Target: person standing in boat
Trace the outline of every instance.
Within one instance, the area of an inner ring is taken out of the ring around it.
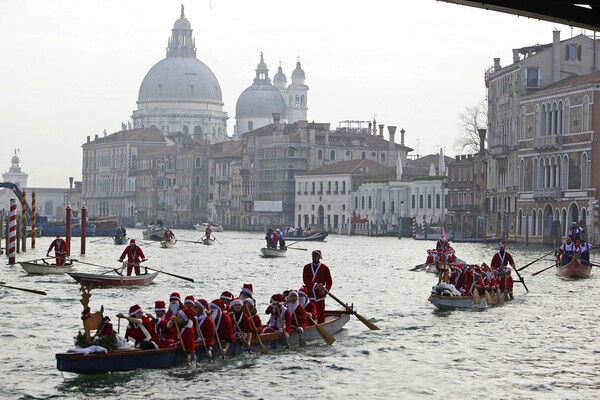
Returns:
[[[120,228],[122,232],[122,236],[125,238],[127,234],[126,228],[123,226],[120,227]]]
[[[130,276],[134,267],[135,267],[135,274],[140,276],[140,263],[146,261],[145,255],[140,247],[136,245],[135,239],[131,239],[129,244],[124,250],[118,260],[119,262],[123,262],[126,256],[127,258],[127,276]]]
[[[205,231],[205,238],[208,240],[210,240],[212,235],[212,231],[211,224],[209,223],[206,228]]]
[[[55,240],[53,240],[48,249],[46,255],[48,258],[50,253],[54,248],[55,256],[55,262],[58,267],[64,265],[66,257],[68,254],[68,247],[66,242],[58,233]]]
[[[322,256],[322,252],[319,250],[315,250],[311,252],[312,258],[312,262],[304,266],[303,271],[303,282],[307,289],[309,300],[315,304],[317,311],[317,322],[320,324],[325,322],[325,298],[332,286],[332,280],[329,267],[321,262]]]
[[[265,238],[267,243],[267,248],[277,248],[277,236],[272,229],[273,228],[269,228]]]
[[[573,242],[576,242],[578,240],[582,239],[582,235],[585,233],[584,229],[579,226],[578,225],[576,221],[572,222],[571,227],[568,232],[568,236],[572,239]]]
[[[171,229],[170,228],[166,228],[164,232],[164,239],[167,243],[168,242],[174,241],[175,237],[175,236]]]
[[[499,247],[499,251],[494,255],[490,264],[490,268],[501,271],[502,279],[501,283],[501,287],[503,291],[508,293],[511,299],[513,298],[513,286],[514,282],[511,275],[511,271],[510,267],[515,268],[515,263],[512,256],[506,249],[506,242],[500,242]]]
[[[286,250],[286,243],[283,232],[282,231],[278,229],[276,232],[280,249],[282,250]]]
[[[123,237],[123,232],[121,227],[117,227],[114,234],[116,238],[120,238]]]

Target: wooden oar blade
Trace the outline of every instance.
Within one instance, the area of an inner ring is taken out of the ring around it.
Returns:
[[[548,267],[534,273],[532,273],[532,276],[535,276],[543,272],[556,266],[557,265],[552,265]]]
[[[0,287],[5,287],[11,289],[27,292],[28,292],[40,295],[47,295],[45,291],[41,291],[29,289],[22,288],[5,285],[0,285]]]
[[[336,339],[326,330],[320,325],[316,324],[316,328],[318,332],[323,339],[326,344],[328,345],[332,345],[335,341]]]
[[[299,343],[300,347],[305,347],[307,346],[307,342],[306,341],[303,337],[299,337]]]
[[[260,343],[260,350],[261,354],[265,355],[268,354],[268,350],[267,349],[264,345],[265,344]]]
[[[380,328],[372,322],[363,316],[355,312],[354,315],[364,324],[372,330],[380,330]]]

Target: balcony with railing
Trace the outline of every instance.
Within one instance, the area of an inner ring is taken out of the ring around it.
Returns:
[[[534,150],[558,150],[562,149],[563,141],[563,136],[554,135],[545,136],[539,137],[534,138]]]
[[[505,144],[497,144],[490,146],[490,147],[488,151],[491,156],[495,158],[507,158],[509,154],[509,146]]]
[[[538,189],[534,189],[533,191],[533,195],[534,199],[540,200],[544,200],[549,199],[556,200],[561,198],[561,189],[559,188],[542,188]]]
[[[216,183],[225,184],[229,183],[231,181],[231,177],[230,177],[226,175],[218,175],[220,176],[216,176],[215,181],[216,179]]]

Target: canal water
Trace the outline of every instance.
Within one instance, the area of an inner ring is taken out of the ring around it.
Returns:
[[[600,272],[593,271],[591,279],[572,281],[555,276],[553,269],[532,277],[531,273],[552,264],[545,258],[521,272],[530,291],[515,283],[515,300],[505,306],[479,311],[438,311],[426,300],[437,278],[430,274],[408,271],[425,260],[426,250],[435,246],[435,241],[416,241],[411,239],[355,237],[330,235],[325,243],[299,243],[294,246],[308,250],[289,250],[283,259],[262,259],[258,251],[264,244],[264,234],[243,232],[216,232],[218,243],[211,247],[180,241],[174,249],[161,249],[158,244],[143,245],[150,267],[194,278],[195,284],[161,274],[147,287],[93,289],[90,305],[94,311],[103,306],[117,328],[116,314],[137,303],[150,313],[156,299],[167,300],[172,291],[213,300],[225,289],[238,294],[244,283],[252,283],[260,312],[264,312],[271,294],[300,286],[302,266],[310,260],[310,250],[320,249],[333,277],[332,293],[382,328],[372,332],[354,316],[331,347],[317,340],[304,348],[241,356],[233,359],[165,370],[146,370],[89,376],[58,372],[54,355],[71,347],[78,330],[82,329],[79,285],[68,276],[28,276],[19,265],[0,267],[0,280],[14,286],[47,291],[46,297],[0,287],[1,330],[0,399],[98,398],[159,399],[203,398],[210,399],[368,399],[386,396],[397,399],[591,399],[600,397],[600,312],[597,303]],[[79,256],[79,238],[74,238],[72,255],[83,261],[113,268],[124,246],[115,246],[111,239],[89,238],[86,256]],[[490,262],[497,245],[453,243],[458,257],[473,263]],[[548,252],[549,248],[512,245],[508,249],[521,267]],[[18,255],[19,261],[43,257],[52,238],[38,238],[37,248]],[[174,232],[180,240],[197,240],[202,233],[181,230]],[[102,268],[78,264],[78,272],[106,272]],[[141,231],[130,229],[128,234],[141,240]],[[340,308],[330,298],[327,307]]]

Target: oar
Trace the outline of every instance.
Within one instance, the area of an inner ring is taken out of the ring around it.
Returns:
[[[518,269],[515,267],[514,269],[516,273],[519,278],[519,282],[523,284],[524,288],[525,288],[527,293],[529,292],[529,291],[524,281],[524,280],[519,273]]]
[[[308,345],[303,337],[302,334],[299,334],[299,343],[300,347],[305,347]],[[296,325],[297,328],[301,328],[298,322],[297,315],[296,317],[295,310],[293,314]]]
[[[329,291],[328,295],[341,305],[349,312],[354,315],[364,324],[372,330],[379,330],[380,328],[363,316],[359,314],[348,306],[348,305],[344,303],[330,292]]]
[[[534,273],[532,273],[532,276],[535,276],[547,270],[557,266],[555,263],[554,265],[552,265],[548,267]]]
[[[248,352],[251,353],[251,349],[250,346],[244,338],[244,337],[238,322],[236,318],[235,320],[235,314],[233,314],[233,318],[231,318],[234,322],[237,329],[240,334],[240,340],[243,344],[243,348],[244,346]]]
[[[76,262],[78,262],[87,265],[99,267],[112,270],[115,268],[107,267],[107,266],[90,263],[84,262],[78,259],[71,259],[71,261]]]
[[[93,243],[99,242],[100,241],[105,240],[109,237],[103,237],[103,238],[91,241],[90,244]]]
[[[212,316],[207,316],[210,320],[213,327],[214,333],[217,340],[218,345],[220,349],[221,356],[223,360],[225,359],[223,349],[217,329],[215,324],[212,318]]]
[[[300,242],[301,241],[297,241],[293,242],[289,244],[287,244],[287,246],[291,246]]]
[[[332,345],[335,341],[336,339],[324,328],[315,321],[312,316],[309,312],[307,312],[307,316],[314,325],[316,327],[317,331],[327,345]]]
[[[191,282],[195,282],[194,279],[187,277],[166,272],[162,270],[159,270],[148,267],[143,267],[145,268],[149,270],[150,270],[168,275],[181,279]]]
[[[286,347],[287,349],[291,349],[291,345],[289,339],[289,335],[285,329],[284,324],[283,317],[280,309],[275,305],[274,307],[276,312],[277,312],[280,322],[282,326],[282,332],[286,340]]]
[[[554,253],[555,250],[554,249],[549,252],[550,253],[545,254],[542,256],[533,261],[518,269],[517,270],[517,271],[521,271],[533,264],[542,259],[553,253]]]
[[[286,249],[298,250],[303,251],[307,251],[307,248],[298,248],[286,246]]]
[[[185,344],[182,339],[181,332],[177,323],[175,319],[173,322],[177,332],[177,335],[179,339],[183,352],[187,354]],[[190,363],[190,360],[186,357],[188,364]]]
[[[196,244],[200,242],[196,241],[192,241],[188,240],[178,239],[178,241],[190,243],[194,243]]]
[[[0,282],[0,287],[4,287],[6,288],[28,292],[41,295],[46,295],[46,292],[42,291],[35,290],[22,288],[11,286],[5,285],[5,284]]]
[[[261,354],[265,355],[269,353],[267,349],[262,342],[260,333],[256,327],[256,326],[252,317],[251,312],[249,308],[247,302],[245,306],[248,313],[250,320],[253,328],[256,333],[256,334],[259,344]]]
[[[222,245],[222,243],[215,237],[217,236],[212,235],[212,236],[218,243]]]
[[[409,271],[416,271],[422,268],[428,264],[426,263],[422,263],[424,264],[420,264],[410,269]]]

